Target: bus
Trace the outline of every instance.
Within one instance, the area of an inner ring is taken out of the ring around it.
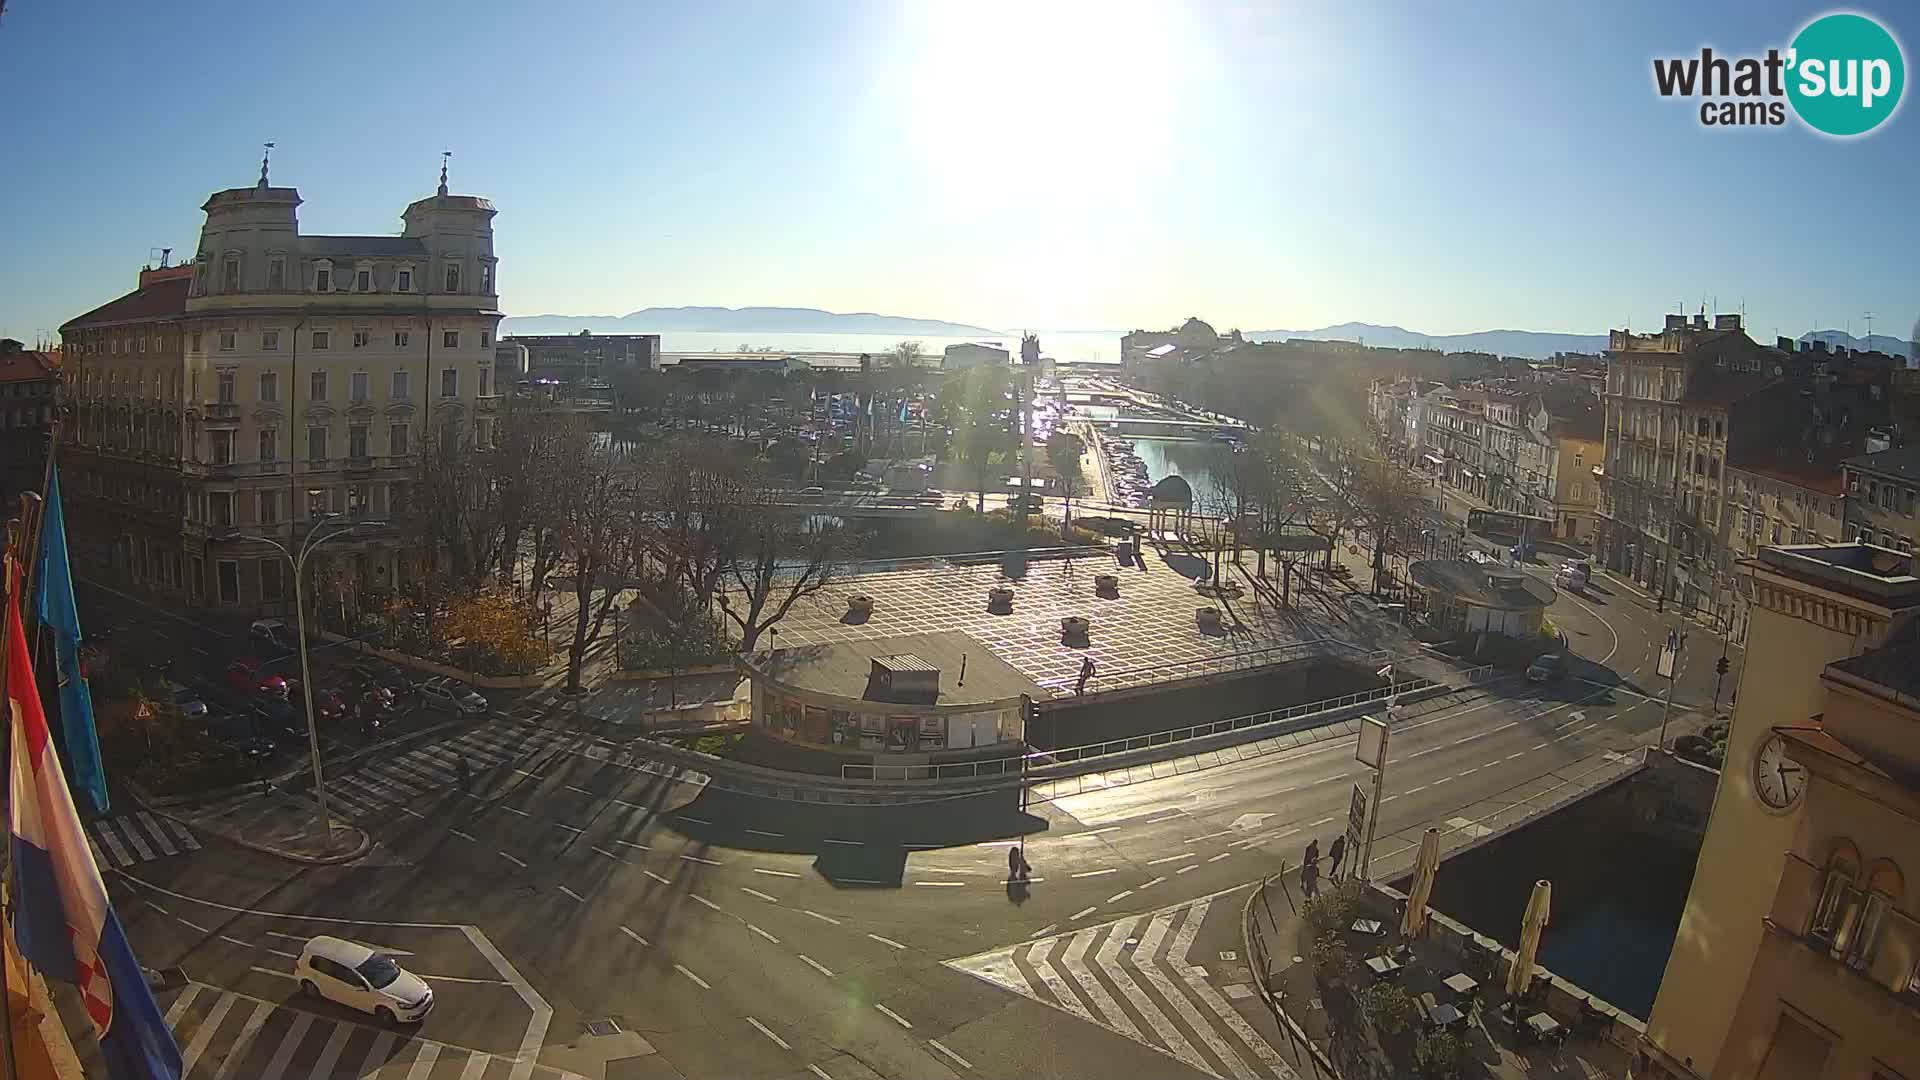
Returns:
[[[1536,538],[1551,535],[1554,524],[1554,519],[1493,510],[1475,509],[1469,511],[1467,526],[1468,532],[1483,539],[1516,549],[1520,558],[1531,558]]]

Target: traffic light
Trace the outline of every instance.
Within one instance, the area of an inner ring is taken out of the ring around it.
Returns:
[[[1717,659],[1715,669],[1717,674],[1723,676],[1727,674],[1730,666],[1728,658],[1723,655]]]

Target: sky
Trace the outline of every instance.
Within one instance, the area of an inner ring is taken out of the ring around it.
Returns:
[[[503,309],[509,314],[618,314],[654,305],[800,306],[945,319],[995,328],[1130,329],[1200,315],[1220,327],[1306,329],[1353,319],[1442,334],[1503,327],[1588,333],[1656,326],[1663,311],[1744,308],[1755,337],[1830,327],[1911,336],[1920,310],[1919,116],[1911,102],[1869,137],[1836,141],[1799,126],[1716,130],[1701,126],[1696,103],[1659,99],[1650,72],[1653,57],[1765,52],[1832,7],[1771,2],[1565,4],[1018,0],[769,0],[280,4],[127,0],[8,0],[0,17],[0,172],[0,334],[30,341],[129,289],[155,248],[193,251],[209,193],[254,182],[263,141],[275,140],[272,181],[300,189],[303,232],[394,233],[405,204],[433,191],[442,150],[452,150],[452,189],[493,199]],[[1880,19],[1916,58],[1920,8],[1887,3],[1852,8]]]

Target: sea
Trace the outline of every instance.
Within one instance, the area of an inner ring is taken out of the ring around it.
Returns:
[[[726,331],[722,332],[661,332],[663,353],[732,352],[741,348],[799,352],[864,353],[878,354],[889,352],[901,341],[918,341],[925,355],[938,356],[948,345],[966,342],[998,343],[1017,356],[1021,333],[969,337],[852,333],[759,333]],[[1062,363],[1119,363],[1122,331],[1028,331],[1038,334],[1042,354]]]

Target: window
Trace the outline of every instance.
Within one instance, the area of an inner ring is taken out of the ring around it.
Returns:
[[[211,455],[211,463],[217,465],[229,465],[233,463],[234,434],[233,430],[215,430],[209,432]]]
[[[397,457],[407,455],[409,451],[409,426],[405,424],[391,424],[389,431],[389,454]]]
[[[485,295],[492,295],[493,269],[492,263],[483,262],[480,268],[480,294]]]
[[[353,348],[358,349],[368,347],[370,340],[370,331],[364,330],[354,330],[352,337]]]
[[[278,558],[266,558],[259,560],[259,571],[261,586],[261,600],[266,601],[276,601],[284,598],[283,562]],[[269,493],[262,492],[262,524],[269,523],[265,510]]]
[[[327,350],[330,346],[330,332],[323,330],[314,330],[311,335],[311,348],[316,351]]]
[[[480,333],[480,340],[479,344],[481,348],[488,348],[491,344],[491,331],[483,329]]]
[[[235,371],[231,369],[221,369],[216,374],[217,401],[222,404],[231,404],[234,400]]]
[[[459,332],[456,330],[447,330],[443,332],[443,347],[449,349],[457,349],[459,346]]]
[[[323,371],[315,371],[310,374],[310,400],[316,402],[324,402],[327,397],[327,373]]]
[[[404,401],[410,398],[410,372],[403,369],[392,372],[391,398],[396,401]]]
[[[223,292],[237,292],[240,288],[240,259],[236,256],[230,256],[225,260],[223,276]]]
[[[262,332],[262,351],[279,351],[280,333],[274,329]]]
[[[309,430],[309,448],[308,458],[310,462],[321,463],[327,459],[327,429],[322,427],[314,427]]]
[[[356,460],[364,460],[369,457],[368,448],[368,426],[363,424],[350,425],[349,432],[349,457]]]
[[[314,519],[322,516],[328,512],[328,497],[325,490],[309,490],[307,504],[307,518]]]
[[[219,347],[221,351],[232,351],[235,347],[236,332],[232,330],[221,330],[219,337]]]
[[[412,288],[412,269],[401,269],[397,271],[395,289],[399,292],[410,292]]]
[[[347,511],[352,517],[359,518],[364,517],[368,511],[367,490],[365,486],[356,484],[348,486],[347,493]]]
[[[239,586],[238,563],[232,560],[218,560],[216,564],[216,574],[219,592],[219,602],[223,604],[237,604],[239,600]]]
[[[372,274],[370,269],[363,268],[356,270],[355,289],[360,292],[367,292],[372,291]]]
[[[491,448],[493,444],[493,421],[489,418],[478,418],[476,422],[476,429],[475,441],[477,446],[483,448]]]
[[[457,397],[459,392],[458,368],[445,368],[442,373],[440,394],[444,398]]]
[[[404,349],[410,346],[410,332],[403,330],[394,331],[393,340],[393,344],[396,349]]]
[[[445,267],[445,291],[449,293],[456,293],[460,291],[460,269],[458,265],[450,264]]]
[[[280,291],[284,289],[285,267],[285,261],[283,257],[276,256],[269,261],[268,282],[268,290],[273,291]]]
[[[367,402],[369,395],[369,374],[365,371],[356,371],[351,374],[350,383],[351,401],[358,403]]]
[[[329,264],[322,263],[316,268],[315,277],[315,291],[323,293],[332,291],[331,268]]]
[[[1575,479],[1571,486],[1571,498],[1576,501],[1580,501],[1583,497],[1583,485],[1581,481]]]
[[[258,397],[261,402],[277,402],[277,372],[263,372],[259,374],[258,385]]]
[[[258,460],[264,463],[277,461],[277,433],[275,429],[266,428],[259,431],[258,436]]]
[[[203,345],[203,336],[201,331],[196,330],[191,333],[190,338],[190,351],[196,353],[201,352]]]
[[[214,526],[229,527],[234,523],[233,505],[234,501],[234,493],[229,491],[208,492],[209,508],[209,524]]]
[[[1898,492],[1892,485],[1886,485],[1881,488],[1881,495],[1880,504],[1882,508],[1890,511],[1894,509]]]
[[[478,377],[479,381],[478,394],[483,397],[488,396],[489,392],[490,370],[487,366],[483,366],[478,369]]]

